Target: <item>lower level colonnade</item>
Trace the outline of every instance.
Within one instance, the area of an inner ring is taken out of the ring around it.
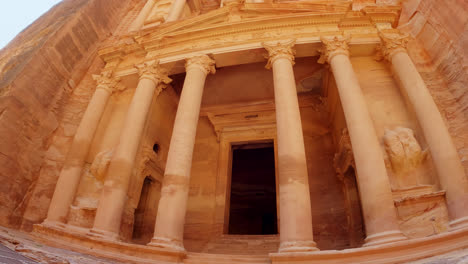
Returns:
[[[407,240],[399,228],[397,214],[392,195],[392,191],[381,147],[359,83],[350,60],[350,54],[347,39],[339,36],[322,39],[321,61],[329,64],[335,80],[351,141],[357,173],[356,177],[362,206],[366,234],[365,247]],[[269,54],[267,68],[272,68],[273,76],[278,150],[280,233],[279,253],[292,252],[306,252],[318,250],[314,241],[307,166],[300,112],[293,69],[295,52],[293,40],[275,42],[267,42],[262,44]],[[185,65],[186,75],[179,102],[169,149],[153,239],[148,246],[184,252],[183,238],[193,152],[203,92],[207,75],[215,72],[215,61],[210,56],[203,54],[188,58]],[[157,60],[138,65],[140,78],[128,110],[118,144],[109,166],[93,225],[88,235],[114,240],[118,239],[130,179],[152,100],[161,93],[165,85],[171,81]],[[468,222],[468,183],[455,148],[440,113],[422,79],[404,48],[393,49],[384,37],[383,44],[385,55],[391,62],[393,70],[415,111],[431,150],[442,187],[446,190],[448,207],[452,229],[463,227]],[[75,195],[84,161],[108,98],[116,85],[108,73],[105,80],[97,86],[95,94],[90,102],[76,134],[69,155],[60,175],[45,224],[57,222],[65,225],[68,209]]]
[[[151,103],[155,94],[159,95],[165,85],[171,81],[163,69],[159,66],[158,62],[147,62],[136,66],[139,68],[140,79],[125,119],[123,129],[120,136],[119,143],[112,158],[109,165],[108,172],[101,195],[93,226],[90,233],[111,238],[117,238],[119,234],[123,210],[124,210],[131,175],[141,138],[147,118]]]

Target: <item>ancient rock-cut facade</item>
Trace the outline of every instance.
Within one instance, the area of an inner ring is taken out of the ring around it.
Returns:
[[[297,1],[245,0],[67,0],[54,7],[0,52],[0,132],[1,160],[0,225],[26,232],[36,241],[95,256],[131,263],[382,263],[407,262],[468,248],[468,103],[467,40],[468,6],[463,1],[411,0],[321,0]]]

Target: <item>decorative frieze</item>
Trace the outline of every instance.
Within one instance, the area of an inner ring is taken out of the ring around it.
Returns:
[[[321,49],[319,51],[321,54],[320,59],[319,57],[318,63],[322,64],[326,62],[330,63],[331,59],[335,56],[339,54],[343,54],[347,56],[349,56],[349,39],[345,37],[341,36],[337,36],[330,38],[322,37],[321,40],[323,45]]]
[[[263,47],[268,51],[268,56],[265,57],[268,59],[268,63],[265,67],[271,70],[273,62],[279,58],[285,58],[291,61],[292,65],[294,65],[294,61],[296,52],[294,48],[295,43],[295,39],[291,39],[293,40],[289,40],[280,42],[268,42],[262,43]]]

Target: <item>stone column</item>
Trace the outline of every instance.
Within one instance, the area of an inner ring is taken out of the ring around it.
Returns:
[[[208,73],[215,73],[215,62],[206,55],[189,58],[186,62],[186,76],[181,94],[177,111],[166,164],[163,182],[155,227],[155,231],[154,236],[148,245],[153,246],[185,251],[183,244],[183,234],[188,196],[190,176],[195,139],[199,116],[203,91],[206,77]]]
[[[145,21],[149,14],[152,10],[155,5],[156,1],[157,0],[147,0],[147,1],[143,8],[139,13],[138,15],[132,23],[130,27],[129,26],[129,31],[131,32],[140,30],[143,26]]]
[[[269,59],[266,68],[273,70],[277,133],[278,157],[280,213],[280,245],[279,252],[297,252],[318,250],[313,240],[312,219],[307,166],[302,127],[293,68],[295,51],[294,50],[294,40],[283,43],[263,43],[264,48],[269,52]]]
[[[392,71],[399,82],[403,93],[407,96],[409,102],[413,108],[423,132],[425,138],[428,144],[439,179],[441,186],[446,192],[446,199],[450,220],[451,218],[450,227],[453,229],[468,227],[468,179],[465,174],[464,169],[446,125],[432,97],[423,80],[408,54],[406,50],[406,45],[408,41],[407,37],[399,35],[388,35],[381,34],[383,44],[381,50],[386,59],[391,62]]]
[[[59,176],[56,186],[49,208],[47,217],[43,224],[48,225],[61,224],[66,223],[69,208],[73,201],[81,178],[82,169],[96,131],[109,98],[114,90],[124,88],[118,84],[119,79],[111,77],[112,71],[105,71],[100,75],[92,75],[97,82],[97,87],[90,101],[79,125]]]
[[[392,195],[391,187],[387,173],[382,150],[363,94],[349,58],[348,44],[344,38],[335,37],[334,39],[322,39],[323,45],[321,63],[328,61],[335,78],[339,95],[343,109],[350,138],[357,172],[357,179],[366,231],[365,245],[369,246],[402,240],[406,238],[399,229],[396,211]]]
[[[167,17],[166,22],[169,22],[178,20],[181,16],[185,6],[186,0],[174,0],[174,1],[170,9],[169,13]]]
[[[140,79],[129,107],[120,136],[119,143],[111,160],[108,171],[101,194],[93,228],[90,233],[95,234],[112,239],[116,239],[119,233],[122,215],[127,198],[127,193],[136,155],[140,144],[140,140],[143,133],[148,114],[155,92],[157,96],[161,92],[163,84],[167,84],[171,81],[167,76],[165,71],[159,67],[158,62],[148,62],[137,66],[140,74]]]

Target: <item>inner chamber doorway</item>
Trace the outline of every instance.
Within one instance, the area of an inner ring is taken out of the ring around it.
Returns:
[[[235,145],[232,146],[232,167],[230,197],[228,234],[247,235],[269,235],[278,233],[277,220],[277,208],[275,174],[275,155],[273,142],[269,143],[259,143]]]

